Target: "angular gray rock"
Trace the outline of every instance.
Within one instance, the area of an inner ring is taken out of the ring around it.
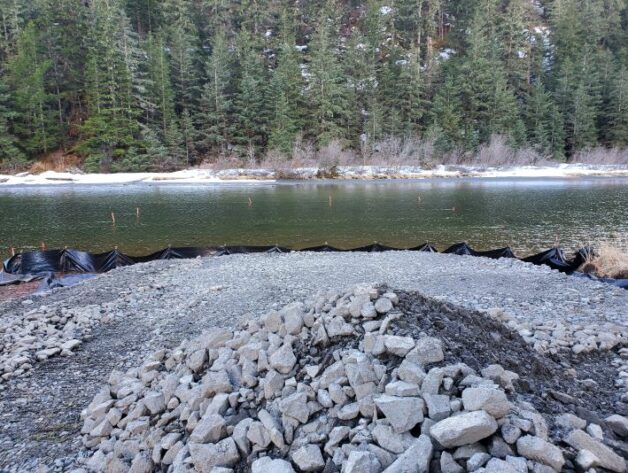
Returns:
[[[494,418],[484,411],[474,411],[445,419],[432,426],[430,430],[430,435],[442,446],[446,448],[456,447],[473,443],[490,436],[497,430],[498,426]]]
[[[414,426],[423,421],[424,416],[423,412],[424,406],[424,402],[421,398],[415,397],[398,397],[386,395],[381,395],[374,399],[376,407],[384,414],[396,433],[402,433],[411,430]]]
[[[226,436],[226,423],[223,417],[217,414],[210,414],[201,418],[190,435],[190,441],[197,443],[213,443],[217,442]]]
[[[389,467],[385,469],[383,473],[429,473],[430,469],[430,464],[433,453],[433,446],[430,438],[426,435],[421,434],[419,438],[414,441],[409,448],[394,461]]]
[[[295,364],[297,360],[292,349],[290,345],[284,344],[270,356],[269,361],[271,366],[277,371],[282,374],[287,374],[291,371]]]
[[[462,400],[465,410],[472,411],[483,410],[492,416],[498,419],[504,416],[508,413],[512,406],[508,400],[504,392],[498,389],[494,389],[482,387],[471,387],[465,389],[462,394]]]
[[[604,420],[611,429],[615,433],[621,437],[628,437],[628,417],[623,416],[616,414],[608,417]]]
[[[564,440],[568,444],[578,450],[587,450],[597,457],[599,461],[598,465],[611,471],[621,473],[626,471],[626,461],[608,447],[590,436],[581,430],[577,429],[569,433]]]
[[[241,459],[235,443],[232,438],[229,437],[214,444],[204,444],[188,443],[190,453],[192,462],[196,470],[200,473],[210,473],[211,469],[216,466],[233,466]]]
[[[436,363],[444,360],[444,355],[441,340],[433,337],[423,337],[416,341],[416,347],[406,355],[406,359],[412,362],[417,363],[422,366],[432,363]]]
[[[562,451],[557,447],[538,437],[527,435],[518,439],[516,443],[518,454],[528,459],[540,462],[553,468],[558,471],[560,471],[565,462]]]
[[[304,446],[291,453],[292,460],[302,472],[313,472],[322,470],[325,465],[325,463],[319,446],[314,444],[309,444]]]
[[[251,469],[251,473],[295,473],[293,468],[291,464],[285,460],[279,459],[272,459],[269,457],[262,457],[252,463]]]
[[[352,451],[349,455],[347,462],[343,464],[342,473],[379,473],[381,470],[381,465],[379,460],[373,453],[366,451]]]

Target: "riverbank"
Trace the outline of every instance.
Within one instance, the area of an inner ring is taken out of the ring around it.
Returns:
[[[624,347],[628,346],[628,328],[625,318],[628,307],[626,291],[564,275],[548,269],[514,261],[420,253],[394,252],[361,254],[326,254],[238,255],[182,261],[162,261],[118,269],[80,285],[52,292],[48,295],[0,303],[0,327],[13,343],[3,342],[2,355],[29,357],[14,369],[30,364],[21,374],[6,376],[0,385],[0,468],[9,471],[33,471],[38,463],[53,465],[52,471],[66,471],[81,457],[92,454],[82,446],[80,412],[100,390],[112,369],[124,370],[139,366],[146,357],[159,350],[171,348],[215,326],[233,330],[241,320],[252,319],[296,301],[304,301],[321,292],[343,291],[358,283],[383,283],[398,293],[417,291],[435,304],[447,304],[455,312],[459,308],[478,311],[503,326],[502,340],[490,357],[499,363],[501,344],[510,345],[513,336],[548,360],[557,360],[578,371],[578,379],[606,379],[599,390],[607,394],[596,417],[626,413],[627,384],[619,372],[628,370]],[[448,335],[447,350],[469,343],[469,332]],[[44,338],[51,345],[32,347],[49,328],[52,332]],[[53,347],[52,339],[65,345],[65,354]],[[572,389],[565,383],[566,395]]]
[[[628,167],[619,165],[558,164],[554,166],[525,166],[493,168],[455,165],[451,166],[441,165],[432,169],[410,166],[341,166],[330,168],[298,168],[272,169],[257,168],[227,169],[216,170],[210,169],[190,169],[168,173],[146,173],[86,174],[78,172],[63,172],[47,171],[39,174],[21,173],[14,175],[0,175],[0,186],[50,185],[61,184],[101,185],[146,183],[161,184],[208,184],[231,183],[251,184],[262,182],[281,180],[305,180],[328,179],[338,180],[373,179],[424,179],[469,177],[478,178],[567,178],[590,177],[628,177]]]

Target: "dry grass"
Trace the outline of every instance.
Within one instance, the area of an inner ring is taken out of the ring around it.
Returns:
[[[598,276],[622,279],[628,279],[628,253],[617,246],[607,242],[600,242],[595,249],[595,254],[579,268],[580,272],[593,273]]]

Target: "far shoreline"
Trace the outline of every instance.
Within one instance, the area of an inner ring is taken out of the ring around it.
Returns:
[[[368,181],[448,179],[469,178],[487,179],[504,178],[540,178],[570,179],[600,177],[617,178],[628,177],[628,165],[559,164],[552,166],[482,167],[477,166],[441,165],[431,169],[412,166],[341,166],[330,168],[292,168],[280,169],[258,168],[226,169],[219,170],[194,168],[173,172],[149,172],[127,173],[92,174],[78,172],[62,172],[48,171],[36,174],[26,172],[13,175],[0,175],[0,187],[76,185],[152,184],[256,184],[292,181],[296,182],[319,181],[352,181],[357,180]]]

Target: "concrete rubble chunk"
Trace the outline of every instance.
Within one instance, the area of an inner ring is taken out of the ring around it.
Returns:
[[[386,395],[381,395],[374,399],[376,407],[384,414],[396,433],[402,433],[411,430],[414,426],[423,421],[424,415],[423,416],[424,402],[421,398],[415,397],[398,397]]]
[[[296,464],[300,471],[307,472],[314,472],[322,470],[325,465],[325,462],[321,453],[319,445],[309,444],[303,446],[292,453],[291,457],[294,463]]]
[[[409,337],[390,335],[384,335],[383,338],[385,348],[387,352],[397,356],[403,357],[407,355],[415,346],[415,342],[413,338]]]
[[[449,452],[443,451],[441,455],[440,461],[440,465],[441,473],[462,473],[466,470],[457,463],[453,457]]]
[[[489,454],[485,452],[477,452],[470,457],[467,462],[467,471],[472,472],[477,470],[485,465],[491,458]],[[527,472],[527,466],[526,469]]]
[[[393,304],[391,299],[387,297],[382,297],[378,299],[377,300],[374,305],[376,311],[380,314],[385,314],[389,312],[393,309]]]
[[[400,380],[410,383],[415,384],[420,386],[425,378],[426,374],[420,364],[414,363],[410,361],[406,358],[401,364],[398,369],[398,375]]]
[[[445,419],[432,426],[430,430],[430,434],[442,447],[449,448],[456,447],[473,443],[488,437],[494,433],[498,427],[497,423],[494,418],[484,411],[474,411]]]
[[[302,423],[307,422],[309,415],[309,410],[307,404],[307,397],[305,393],[296,393],[283,399],[279,403],[279,407],[280,411],[283,415],[291,417]]]
[[[626,471],[626,461],[607,446],[600,442],[581,430],[577,429],[569,433],[564,440],[567,444],[578,450],[587,450],[599,459],[598,466],[605,468],[611,471],[621,473]]]
[[[143,401],[145,406],[151,414],[158,414],[162,412],[166,408],[165,401],[163,393],[157,392],[151,392],[144,395]]]
[[[226,423],[224,418],[217,414],[211,414],[202,417],[190,435],[190,441],[197,443],[213,443],[217,442],[226,436]]]
[[[295,473],[293,468],[291,464],[285,460],[279,459],[272,459],[269,457],[263,457],[252,462],[251,473]]]
[[[291,371],[295,364],[297,360],[292,349],[290,345],[284,344],[270,356],[269,361],[271,366],[277,371],[282,374],[287,374]]]
[[[564,413],[555,417],[555,424],[566,430],[581,429],[586,429],[586,421],[570,413]]]
[[[497,419],[503,417],[508,413],[512,406],[508,400],[505,393],[501,390],[481,387],[471,387],[464,390],[462,394],[462,400],[465,410],[472,411],[481,410],[485,411]]]
[[[406,355],[406,359],[425,367],[428,364],[440,362],[444,360],[444,355],[441,340],[433,337],[423,337],[416,341],[416,347]]]
[[[412,443],[409,448],[394,461],[389,467],[385,469],[383,473],[429,473],[430,469],[430,464],[433,453],[433,446],[430,438],[426,435],[422,435]]]
[[[394,432],[391,426],[380,423],[379,422],[372,431],[372,436],[379,446],[388,451],[399,454],[404,452],[412,443],[416,439],[409,433],[398,434]]]
[[[559,448],[546,441],[541,438],[529,435],[527,435],[518,439],[516,443],[518,454],[528,459],[540,462],[553,468],[558,471],[560,471],[565,462],[562,452]]]
[[[347,461],[343,464],[342,473],[379,473],[381,470],[381,465],[379,460],[373,453],[366,451],[358,451],[354,450],[349,455]]]
[[[613,432],[621,437],[628,438],[628,417],[623,416],[616,414],[610,416],[605,419],[606,424],[610,427]]]
[[[486,473],[518,473],[518,471],[510,464],[506,461],[496,458],[491,458],[485,466]]]
[[[188,443],[192,464],[199,473],[210,473],[211,469],[216,466],[233,466],[241,459],[235,443],[232,438],[229,437],[217,443],[204,444]]]
[[[427,406],[428,414],[429,418],[436,422],[447,418],[450,414],[451,409],[450,404],[450,400],[449,396],[445,395],[429,394],[424,394],[423,398]]]

